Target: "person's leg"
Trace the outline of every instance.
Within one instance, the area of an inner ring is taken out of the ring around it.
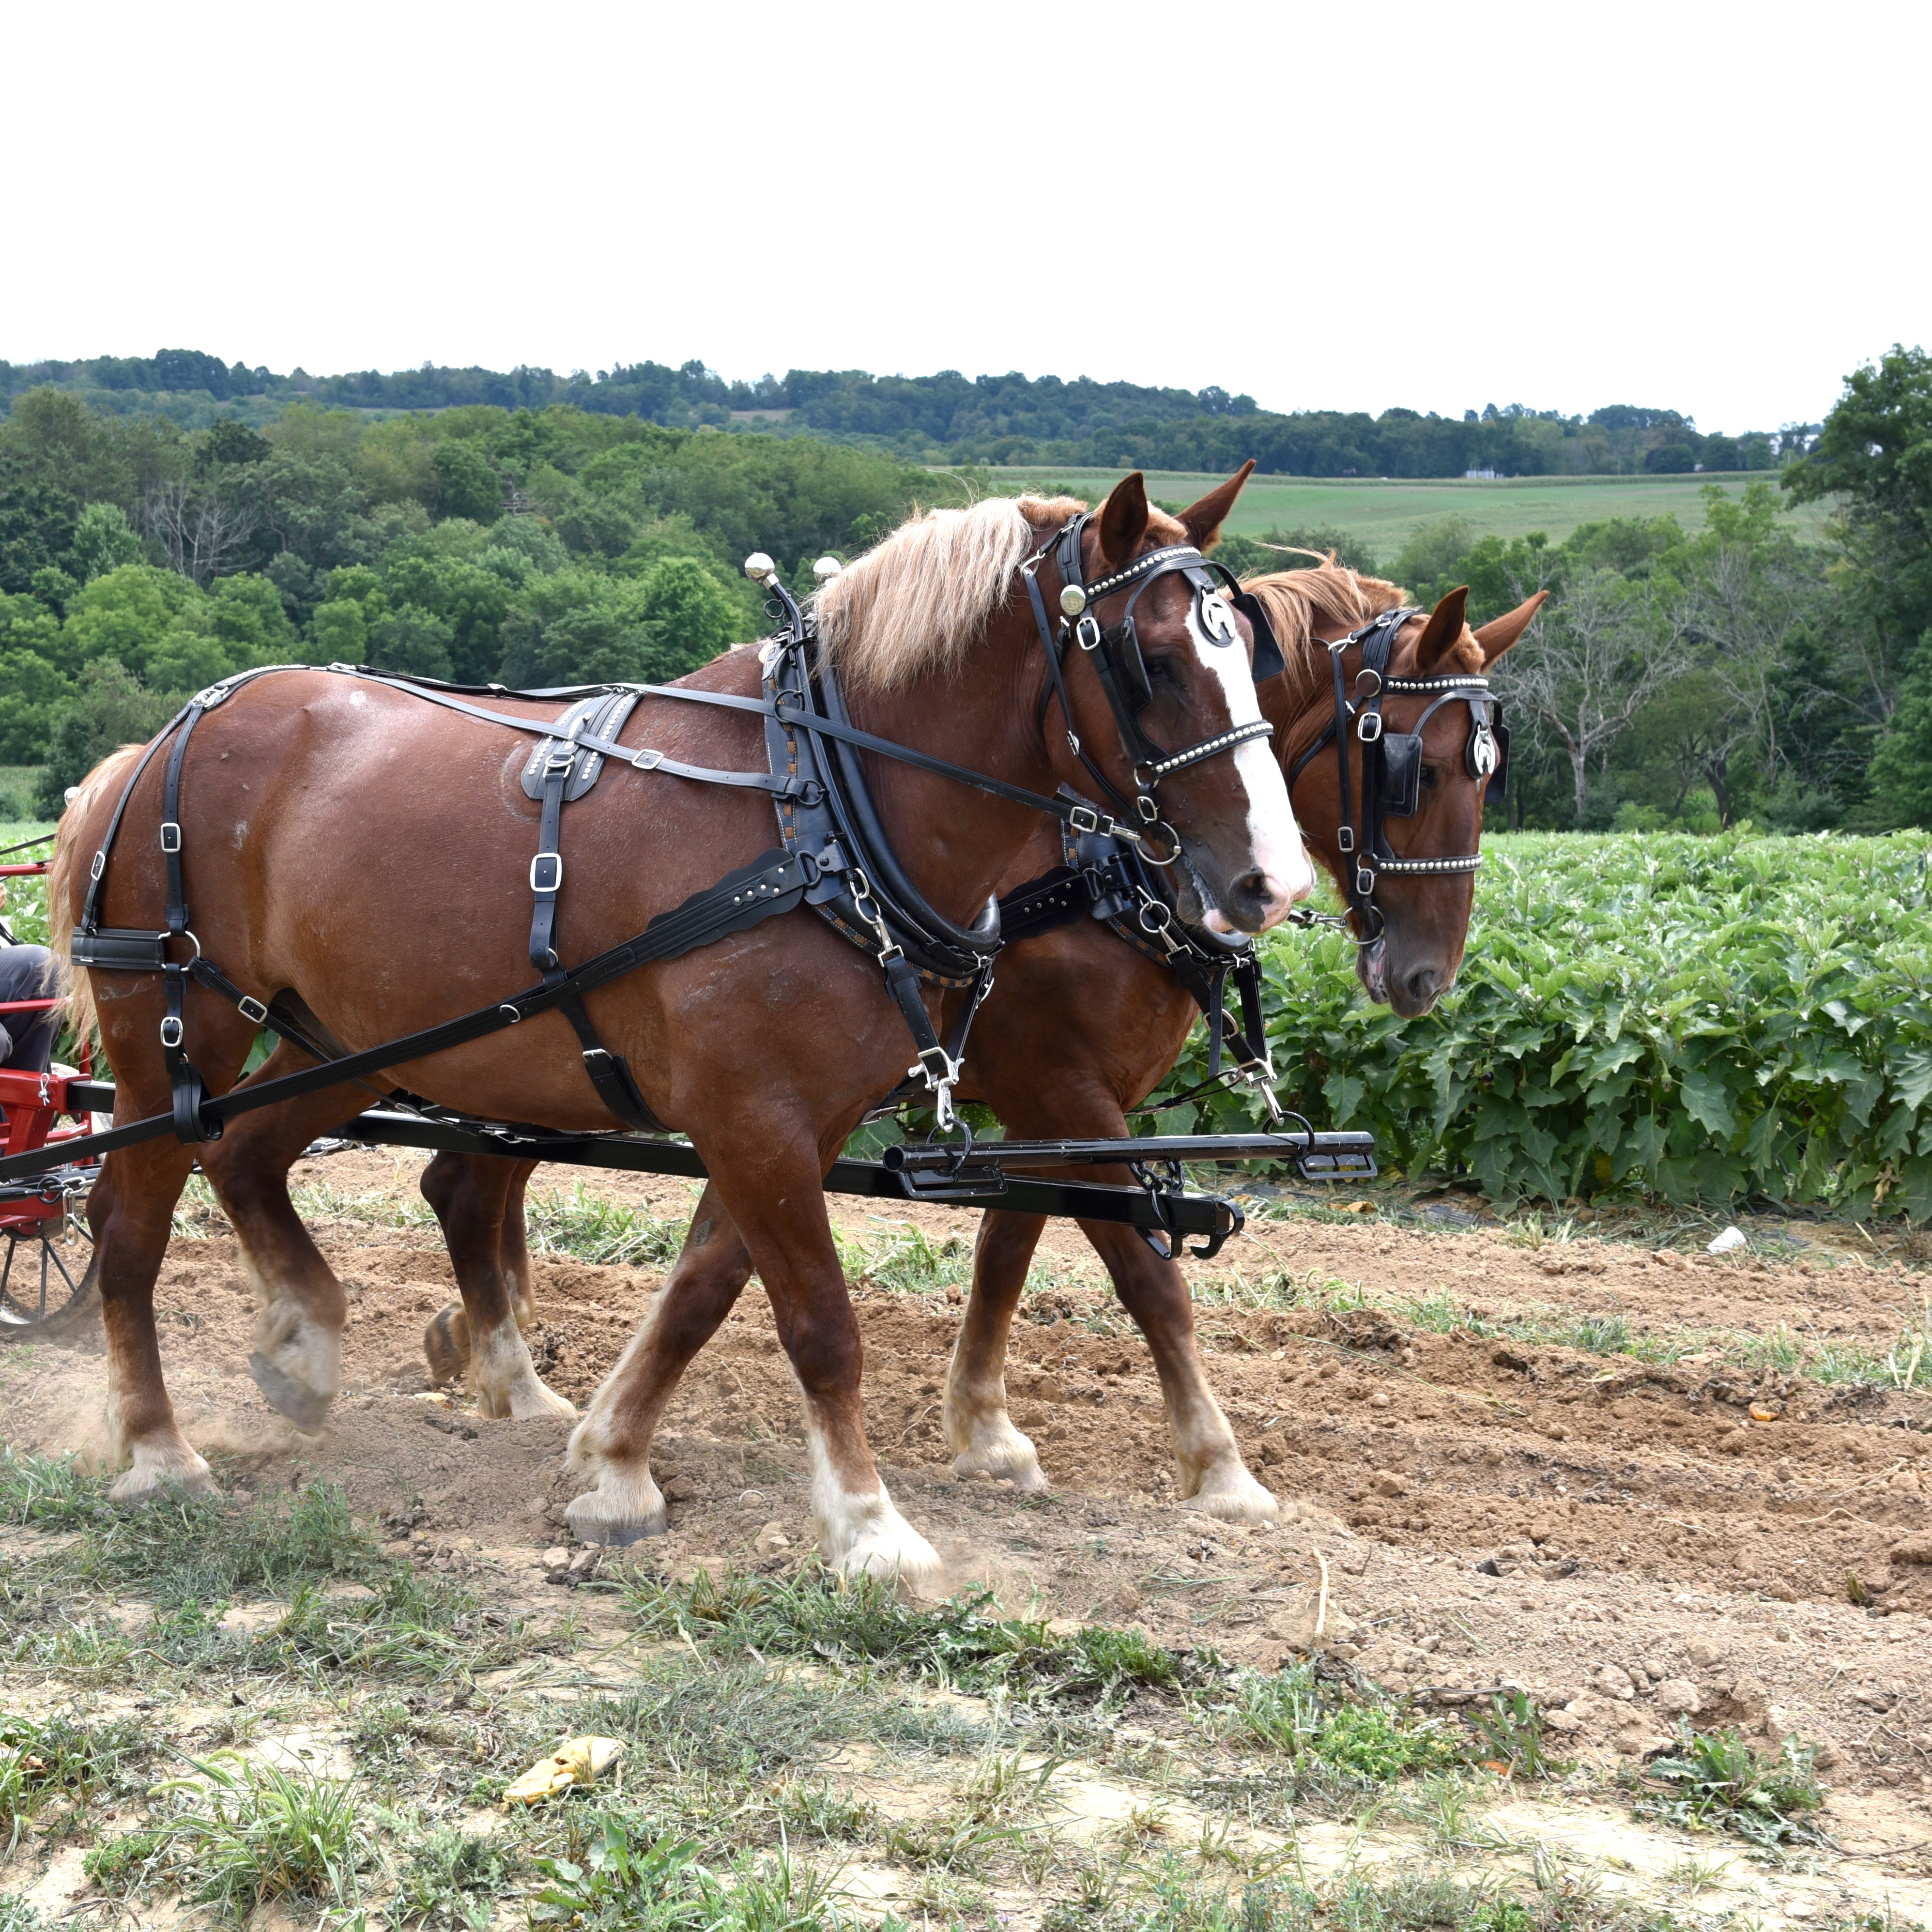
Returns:
[[[3,1064],[10,1069],[33,1072],[46,1072],[50,1063],[52,1046],[62,1020],[60,1009],[40,1014],[0,1012],[0,1024],[13,1042]],[[0,947],[0,1004],[50,998],[53,983],[51,956],[45,946],[20,944]]]

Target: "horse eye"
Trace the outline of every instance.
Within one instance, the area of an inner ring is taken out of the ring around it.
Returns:
[[[1171,658],[1162,656],[1150,658],[1147,662],[1148,674],[1151,682],[1163,682],[1178,689],[1181,682],[1180,674]]]
[[[1420,771],[1420,782],[1424,786],[1431,788],[1436,788],[1438,779],[1438,767],[1425,764]]]

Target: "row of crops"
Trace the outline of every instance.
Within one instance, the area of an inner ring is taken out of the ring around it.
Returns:
[[[1323,1125],[1372,1130],[1388,1163],[1475,1176],[1492,1198],[1588,1196],[1612,1188],[1714,1203],[1754,1196],[1796,1205],[1932,1216],[1932,915],[1927,878],[1932,840],[1917,832],[1876,838],[1544,835],[1486,836],[1468,948],[1457,986],[1428,1016],[1406,1022],[1366,1000],[1353,974],[1352,941],[1290,930],[1267,942],[1271,1035],[1282,1099]],[[1197,1112],[1202,1126],[1246,1125],[1258,1114],[1250,1098],[1225,1096]],[[1172,1090],[1205,1077],[1198,1033]]]

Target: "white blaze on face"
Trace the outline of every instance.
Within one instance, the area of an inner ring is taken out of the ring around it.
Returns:
[[[1277,757],[1270,740],[1258,736],[1238,746],[1232,755],[1246,798],[1249,844],[1252,865],[1275,879],[1291,904],[1306,898],[1313,890],[1313,876]],[[1198,660],[1220,681],[1232,724],[1250,724],[1262,717],[1252,670],[1229,605],[1217,594],[1190,608],[1186,623]],[[1210,626],[1226,622],[1229,641],[1220,641],[1203,632],[1196,612],[1204,605]],[[1217,932],[1232,930],[1218,909],[1209,916],[1208,925]]]

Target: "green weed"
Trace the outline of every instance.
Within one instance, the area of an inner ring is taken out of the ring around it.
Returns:
[[[814,1656],[852,1665],[882,1665],[972,1693],[1004,1690],[1034,1700],[1105,1697],[1138,1687],[1172,1689],[1210,1677],[1216,1667],[1210,1657],[1170,1652],[1134,1633],[1090,1626],[1071,1636],[1058,1636],[1040,1622],[1001,1616],[990,1593],[976,1587],[929,1610],[902,1604],[891,1582],[811,1568],[790,1577],[730,1577],[716,1581],[701,1570],[687,1587],[643,1580],[630,1585],[632,1604],[642,1627],[652,1635],[693,1634],[722,1649],[764,1657]]]
[[[92,1725],[64,1714],[38,1721],[22,1717],[0,1716],[0,1829],[10,1832],[57,1795],[84,1801],[98,1790],[112,1792],[126,1786],[130,1774],[146,1762],[150,1748],[136,1724],[125,1720]]]
[[[139,1509],[122,1509],[108,1502],[105,1482],[82,1474],[72,1461],[0,1450],[0,1521],[79,1533],[78,1540],[49,1559],[84,1580],[134,1588],[164,1606],[221,1600],[246,1592],[272,1592],[313,1576],[359,1579],[381,1574],[391,1566],[350,1512],[345,1492],[335,1484],[321,1481],[240,1508],[220,1498],[199,1499],[166,1491]]]
[[[1232,1715],[1246,1731],[1298,1762],[1360,1786],[1382,1785],[1412,1773],[1445,1768],[1460,1761],[1458,1744],[1434,1720],[1419,1719],[1399,1706],[1355,1700],[1317,1677],[1311,1666],[1298,1663],[1268,1676],[1246,1676],[1240,1682]]]
[[[513,1856],[491,1834],[465,1832],[446,1825],[431,1828],[416,1840],[398,1878],[396,1903],[403,1923],[466,1932],[487,1932],[497,1899],[508,1888],[513,1866]]]
[[[653,1267],[674,1260],[686,1240],[688,1221],[660,1219],[647,1208],[619,1203],[587,1192],[578,1181],[567,1194],[557,1191],[526,1200],[527,1234],[532,1248],[538,1254],[565,1253],[581,1261],[601,1265]]]
[[[1633,1808],[1636,1814],[1684,1827],[1730,1832],[1765,1847],[1789,1844],[1826,1844],[1829,1842],[1809,1817],[1823,1802],[1814,1768],[1814,1751],[1789,1738],[1775,1757],[1762,1757],[1735,1730],[1694,1733],[1680,1721],[1677,1750],[1650,1761],[1643,1771],[1644,1789]]]

